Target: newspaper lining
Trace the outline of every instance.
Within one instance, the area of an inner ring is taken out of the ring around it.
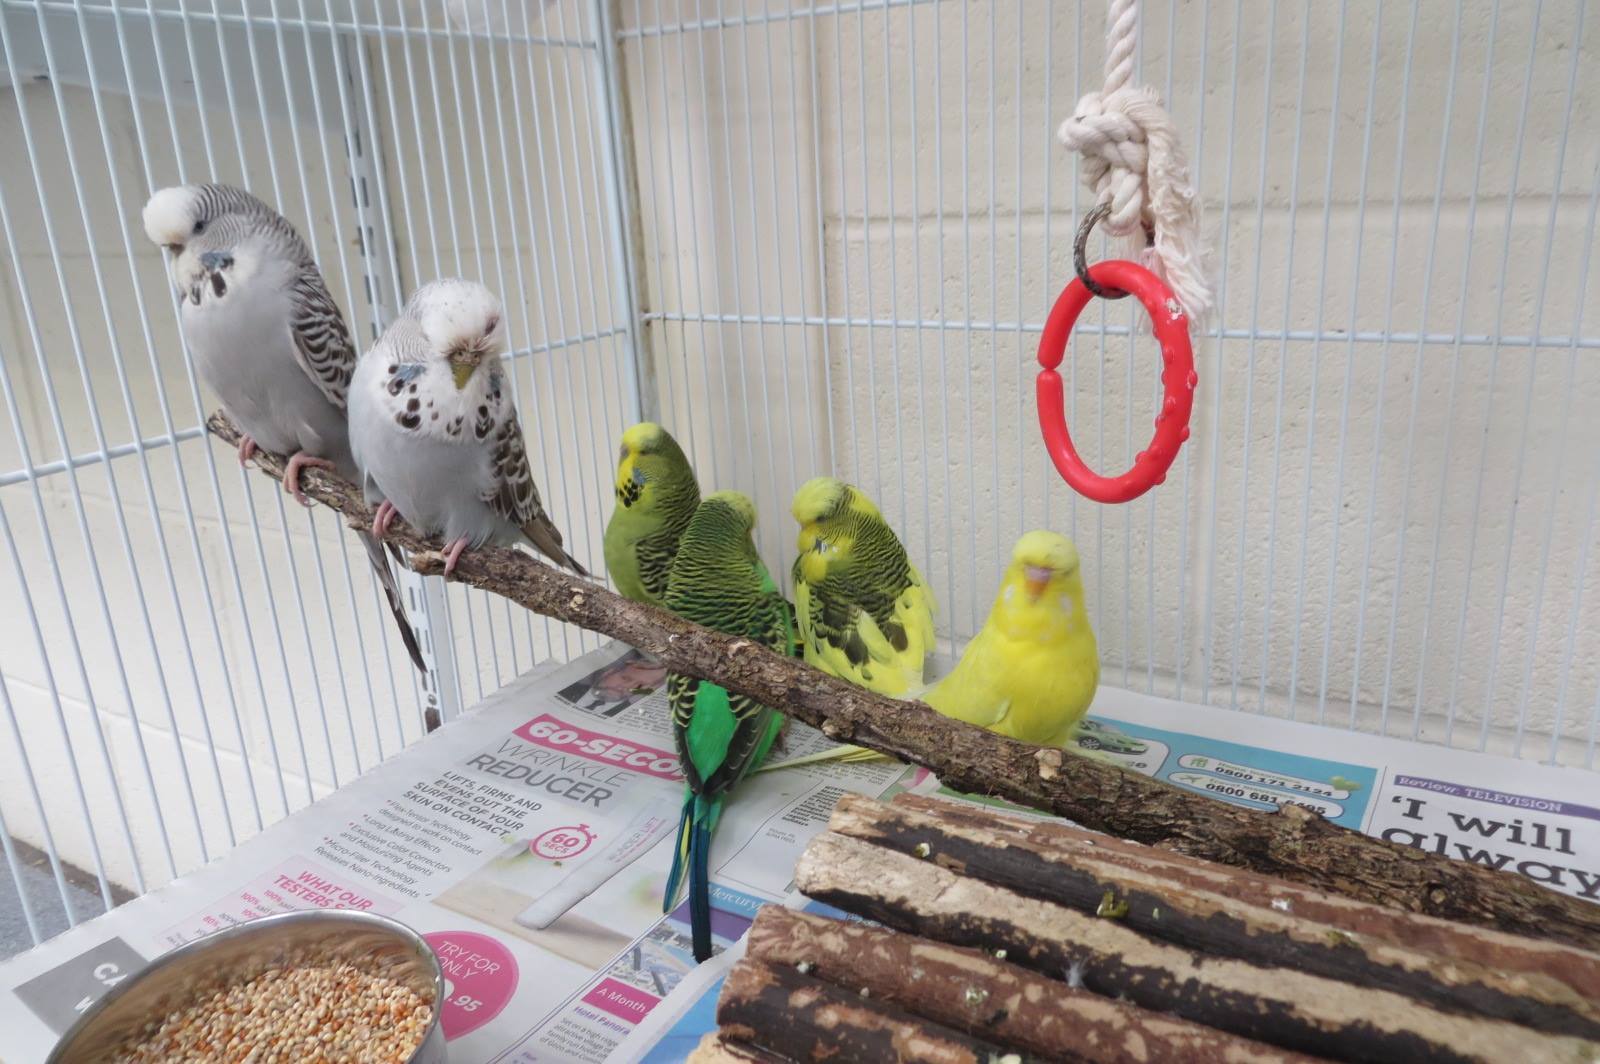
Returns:
[[[523,677],[453,724],[200,870],[0,965],[0,1011],[8,1061],[40,1060],[82,1011],[150,958],[209,932],[267,913],[310,908],[354,908],[394,916],[421,931],[439,955],[448,981],[441,1017],[452,1062],[679,1061],[713,1025],[714,998],[757,909],[768,902],[819,908],[793,891],[792,867],[841,794],[945,793],[927,771],[888,763],[809,766],[755,775],[742,786],[719,825],[712,856],[714,940],[720,955],[696,969],[691,956],[686,899],[666,915],[660,906],[684,787],[672,747],[660,665],[613,644],[560,668]],[[1104,689],[1078,742],[1175,785],[1258,809],[1300,803],[1341,824],[1407,845],[1514,871],[1567,893],[1600,902],[1600,816],[1593,774],[1323,729]],[[774,758],[794,757],[832,745],[814,729],[793,724]]]

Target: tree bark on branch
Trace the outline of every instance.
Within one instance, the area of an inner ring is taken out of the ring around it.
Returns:
[[[716,1016],[722,1035],[737,1042],[747,1043],[795,1061],[923,1061],[932,1064],[985,1064],[1002,1060],[1007,1055],[1003,1047],[974,1036],[921,1019],[898,1008],[805,975],[792,966],[775,966],[749,957],[730,970],[718,1000]],[[1017,1064],[1032,1064],[1028,1059],[1012,1054]]]
[[[1213,957],[1229,957],[1412,997],[1435,1008],[1600,1042],[1600,954],[1336,897],[1232,868],[1116,841],[1056,822],[1011,817],[970,804],[903,794],[887,804],[849,793],[839,800],[829,821],[829,831],[909,856],[918,856],[958,874],[1082,913],[1115,912],[1120,927]]]
[[[1600,906],[1559,894],[1516,875],[1367,837],[1294,805],[1272,814],[1238,807],[1097,761],[1008,739],[941,716],[922,704],[878,696],[773,653],[751,641],[710,631],[654,607],[630,602],[601,586],[545,565],[529,554],[505,548],[486,548],[462,554],[453,578],[510,599],[529,610],[615,638],[655,657],[675,671],[715,682],[777,708],[840,742],[853,743],[929,769],[946,785],[1063,816],[1096,831],[1281,878],[1350,898],[1600,950]],[[357,487],[319,469],[301,474],[306,494],[340,512],[353,528],[370,526],[372,514]],[[388,539],[411,553],[410,565],[421,574],[439,574],[443,568],[441,545],[397,521]],[[239,431],[219,412],[207,420],[210,431],[228,444],[238,444]],[[282,480],[284,458],[260,451],[254,461],[265,475]]]
[[[1105,1064],[1166,1064],[1201,1060],[1248,1064],[1309,1064],[1313,1058],[1092,993],[996,958],[993,954],[934,941],[881,927],[830,919],[768,904],[760,910],[749,933],[746,961],[805,971],[811,977],[895,1006],[931,1022],[1037,1056],[1040,1060],[1101,1062]]]
[[[1309,1055],[1344,1061],[1418,1062],[1555,1064],[1593,1058],[1600,1043],[1536,1030],[1506,1021],[1443,1011],[1417,998],[1276,966],[1198,952],[1125,927],[1115,910],[1090,913],[1030,897],[944,867],[940,863],[828,831],[813,837],[796,866],[795,885],[809,897],[909,934],[982,951],[1006,950],[1006,961],[1052,979],[1080,979],[1085,990],[1133,1005]]]

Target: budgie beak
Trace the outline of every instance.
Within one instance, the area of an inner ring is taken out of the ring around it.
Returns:
[[[476,362],[452,361],[452,374],[455,385],[459,391],[464,389],[471,378],[477,367]]]
[[[1036,601],[1042,597],[1055,573],[1052,569],[1046,566],[1029,565],[1024,567],[1024,585],[1031,601]]]

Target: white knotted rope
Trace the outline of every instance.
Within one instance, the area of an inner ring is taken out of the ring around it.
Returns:
[[[1089,93],[1078,102],[1074,115],[1060,125],[1057,136],[1068,147],[1083,154],[1083,179],[1100,203],[1111,205],[1105,225],[1111,234],[1129,239],[1133,258],[1167,282],[1196,329],[1212,306],[1212,292],[1200,239],[1199,203],[1173,121],[1153,88],[1130,86],[1138,19],[1138,0],[1111,0],[1107,20],[1107,49],[1103,90]],[[1146,228],[1153,232],[1153,245],[1146,247]]]

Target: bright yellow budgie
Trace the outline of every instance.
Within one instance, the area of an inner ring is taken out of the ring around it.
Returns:
[[[1096,641],[1086,614],[1078,553],[1072,542],[1059,534],[1037,530],[1026,533],[1017,542],[985,626],[969,644],[955,668],[923,696],[924,701],[943,714],[1025,742],[1054,747],[1067,746],[1088,709],[1098,686],[1099,666]]]

